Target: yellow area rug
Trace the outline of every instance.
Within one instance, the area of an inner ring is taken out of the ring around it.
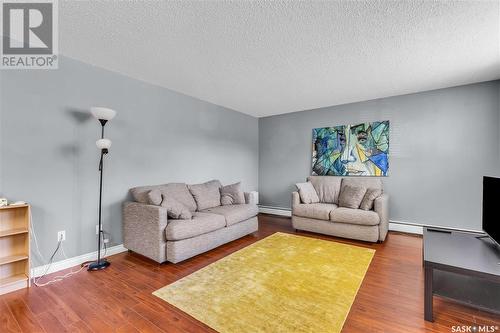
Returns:
[[[282,233],[276,233],[213,263],[196,272],[158,290],[152,293],[221,333],[248,333],[267,332],[271,333],[314,332],[340,332],[374,254],[374,250],[345,244]]]

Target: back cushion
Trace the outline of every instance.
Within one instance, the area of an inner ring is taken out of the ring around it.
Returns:
[[[245,204],[245,198],[244,193],[241,189],[241,182],[240,182],[233,184],[224,186],[220,188],[221,202],[222,205],[224,205]]]
[[[358,209],[367,191],[367,189],[363,187],[355,187],[347,185],[343,187],[339,197],[339,207],[343,207],[355,209]]]
[[[311,176],[306,179],[310,181],[315,189],[321,203],[333,203],[338,204],[338,200],[340,191],[342,178],[333,176]]]
[[[175,199],[187,208],[192,212],[196,211],[197,206],[195,201],[189,190],[187,185],[184,183],[169,183],[171,184],[166,184],[164,188],[162,189],[162,193],[167,200],[170,197]]]
[[[221,204],[220,188],[222,187],[220,181],[216,180],[212,180],[203,184],[188,185],[189,189],[196,202],[198,212],[199,211],[209,208],[220,206]]]
[[[311,182],[307,182],[305,183],[297,183],[296,186],[298,189],[300,198],[302,203],[308,204],[312,203],[316,203],[320,202],[319,198],[315,189]]]
[[[149,192],[156,189],[161,191],[161,187],[166,185],[154,185],[152,186],[143,186],[137,187],[130,189],[130,191],[135,201],[140,203],[149,204],[149,200],[148,195]]]
[[[166,198],[170,197],[175,199],[179,202],[185,206],[191,211],[196,211],[197,206],[195,201],[193,197],[190,193],[186,184],[184,183],[169,183],[169,184],[135,187],[130,190],[133,197],[135,201],[146,204],[149,204],[148,195],[149,192],[154,189],[158,189]]]
[[[377,178],[361,177],[353,177],[349,178],[343,178],[342,183],[342,188],[345,186],[358,187],[362,187],[366,189],[376,189],[383,190],[383,185],[381,179]]]

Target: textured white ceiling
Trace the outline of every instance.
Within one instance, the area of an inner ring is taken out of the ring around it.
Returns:
[[[500,12],[499,1],[312,1],[60,1],[60,49],[64,55],[255,116],[265,116],[452,86],[500,78]]]

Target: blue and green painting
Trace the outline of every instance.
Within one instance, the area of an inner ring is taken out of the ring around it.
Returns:
[[[344,176],[387,176],[389,167],[389,121],[376,121],[378,122],[363,123],[355,125],[344,125],[332,127],[317,128],[313,129],[313,142],[312,175],[319,175]]]

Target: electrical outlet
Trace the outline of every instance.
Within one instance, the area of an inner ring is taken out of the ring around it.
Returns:
[[[106,238],[103,240],[104,244],[108,244],[109,243],[109,239]]]
[[[65,231],[59,231],[57,235],[58,239],[58,243],[60,241],[65,241],[66,239],[66,235]]]
[[[99,225],[96,225],[95,227],[96,235],[99,235]]]

